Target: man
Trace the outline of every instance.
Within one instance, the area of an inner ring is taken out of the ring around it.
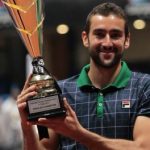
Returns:
[[[130,44],[130,34],[128,29],[126,17],[121,8],[112,3],[103,3],[94,8],[90,13],[87,18],[85,29],[82,33],[82,38],[84,46],[88,48],[90,56],[90,64],[84,67],[79,75],[75,76],[63,81],[60,81],[59,84],[62,90],[64,98],[64,103],[67,113],[65,117],[49,118],[40,118],[35,122],[27,122],[25,109],[26,105],[26,101],[29,97],[36,94],[36,86],[28,87],[28,80],[25,85],[24,88],[18,98],[17,102],[22,121],[22,127],[24,135],[24,145],[27,150],[33,149],[36,150],[49,149],[51,150],[59,148],[65,150],[80,150],[84,149],[97,150],[122,150],[126,149],[133,150],[150,150],[150,133],[149,129],[150,125],[150,76],[146,74],[131,72],[124,61],[122,61],[122,57],[124,50],[128,48]],[[49,132],[50,138],[39,141],[38,140],[32,126],[34,124],[42,125],[49,128]]]

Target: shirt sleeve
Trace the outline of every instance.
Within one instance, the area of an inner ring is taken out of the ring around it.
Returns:
[[[140,89],[139,99],[138,108],[138,115],[146,116],[150,117],[150,80],[149,80],[144,84],[143,82],[143,88]]]

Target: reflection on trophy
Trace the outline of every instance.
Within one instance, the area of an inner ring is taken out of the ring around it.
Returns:
[[[30,98],[27,102],[28,116],[28,120],[35,120],[42,117],[49,117],[53,116],[64,115],[65,114],[65,110],[63,106],[63,103],[61,99],[61,91],[56,81],[53,77],[54,76],[50,75],[44,66],[44,62],[42,56],[42,49],[43,43],[42,26],[44,18],[43,13],[43,0],[3,0],[3,2],[12,18],[15,26],[19,33],[29,53],[33,59],[32,63],[33,67],[33,73],[32,77],[30,81],[30,85],[36,84],[37,88],[38,87],[37,91],[37,95]]]

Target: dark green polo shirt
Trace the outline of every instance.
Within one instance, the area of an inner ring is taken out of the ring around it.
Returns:
[[[128,67],[124,61],[122,61],[121,64],[122,66],[120,71],[118,75],[114,81],[101,89],[96,89],[96,88],[94,89],[98,91],[97,104],[97,116],[101,117],[103,114],[103,104],[104,100],[103,96],[103,92],[107,91],[109,88],[109,92],[112,89],[117,88],[117,89],[125,87],[128,83],[129,80],[131,76],[131,72]],[[80,88],[92,87],[94,88],[89,78],[88,74],[89,68],[90,70],[90,66],[89,64],[84,67],[83,68],[77,81],[77,86]]]
[[[134,126],[137,116],[150,116],[150,75],[137,72],[131,72],[128,68],[125,62],[122,62],[122,67],[119,74],[113,82],[102,89],[98,89],[93,86],[87,74],[90,66],[89,65],[84,67],[79,75],[76,75],[64,80],[58,82],[60,87],[62,91],[62,96],[67,98],[68,102],[71,106],[75,113],[81,125],[86,129],[97,134],[108,138],[132,140],[133,138],[133,130]],[[61,145],[60,147],[64,150],[72,150],[76,149],[83,150],[88,150],[85,146],[78,142],[69,138],[61,136],[60,141]]]

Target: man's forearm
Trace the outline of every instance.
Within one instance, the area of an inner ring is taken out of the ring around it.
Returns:
[[[38,140],[36,132],[34,127],[32,126],[26,126],[22,125],[23,137],[24,142],[23,140],[23,142],[24,146],[23,144],[24,150],[34,150],[32,149],[37,150],[42,150],[42,147],[39,140]]]
[[[75,137],[77,141],[78,141],[87,147],[91,150],[127,150],[125,149],[132,150],[141,150],[141,149],[137,143],[133,141],[118,139],[112,139],[106,138],[89,131],[85,129],[81,129],[79,133],[81,135],[79,135]]]

